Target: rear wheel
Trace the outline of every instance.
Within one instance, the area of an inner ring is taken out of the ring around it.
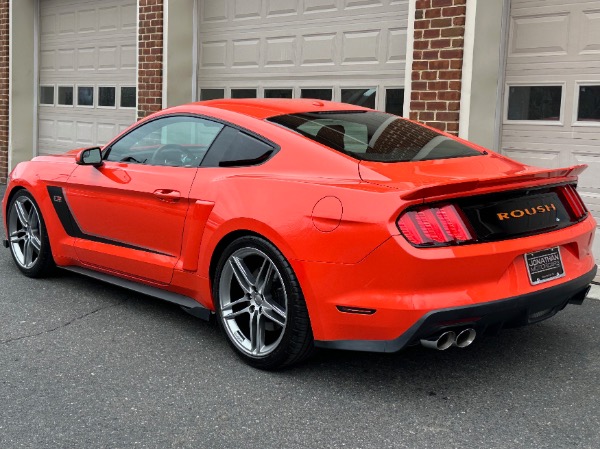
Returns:
[[[21,190],[12,199],[8,209],[7,219],[9,239],[9,245],[12,256],[18,267],[25,275],[33,278],[46,276],[54,267],[54,262],[51,254],[50,245],[42,215],[37,204],[30,193],[25,190]]]
[[[226,248],[218,264],[213,285],[213,294],[216,301],[217,316],[231,346],[242,359],[252,366],[263,369],[275,369],[296,363],[307,357],[312,352],[313,340],[308,314],[302,293],[297,279],[290,265],[278,249],[269,242],[259,237],[249,236],[237,239]]]

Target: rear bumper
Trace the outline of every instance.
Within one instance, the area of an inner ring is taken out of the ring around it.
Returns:
[[[420,339],[427,338],[450,329],[474,328],[480,334],[490,330],[496,331],[506,327],[512,327],[535,323],[551,317],[561,310],[569,303],[581,304],[589,291],[589,287],[597,272],[597,265],[589,272],[577,278],[559,285],[514,297],[473,305],[435,310],[426,314],[400,336],[392,340],[351,340],[315,341],[315,346],[323,348],[375,352],[396,352],[407,346],[418,343]]]

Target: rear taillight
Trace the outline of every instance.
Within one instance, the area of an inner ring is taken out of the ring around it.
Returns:
[[[587,214],[587,210],[584,204],[576,190],[573,185],[566,185],[558,187],[557,192],[563,204],[567,210],[572,220],[579,220]]]
[[[473,234],[470,230],[458,209],[453,205],[448,204],[443,206],[430,207],[428,206],[410,210],[402,214],[399,218],[397,223],[398,227],[407,240],[414,245],[421,246],[444,246],[450,244],[458,244],[474,240]]]

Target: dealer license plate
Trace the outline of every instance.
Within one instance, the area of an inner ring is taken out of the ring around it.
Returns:
[[[524,255],[528,273],[531,285],[535,285],[553,280],[565,276],[565,273],[560,253],[559,246],[530,253]]]

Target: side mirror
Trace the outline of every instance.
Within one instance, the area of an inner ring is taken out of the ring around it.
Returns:
[[[78,165],[91,165],[95,167],[99,167],[103,164],[102,157],[101,149],[98,147],[93,147],[95,148],[90,148],[82,150],[78,153],[76,157],[76,161]]]

